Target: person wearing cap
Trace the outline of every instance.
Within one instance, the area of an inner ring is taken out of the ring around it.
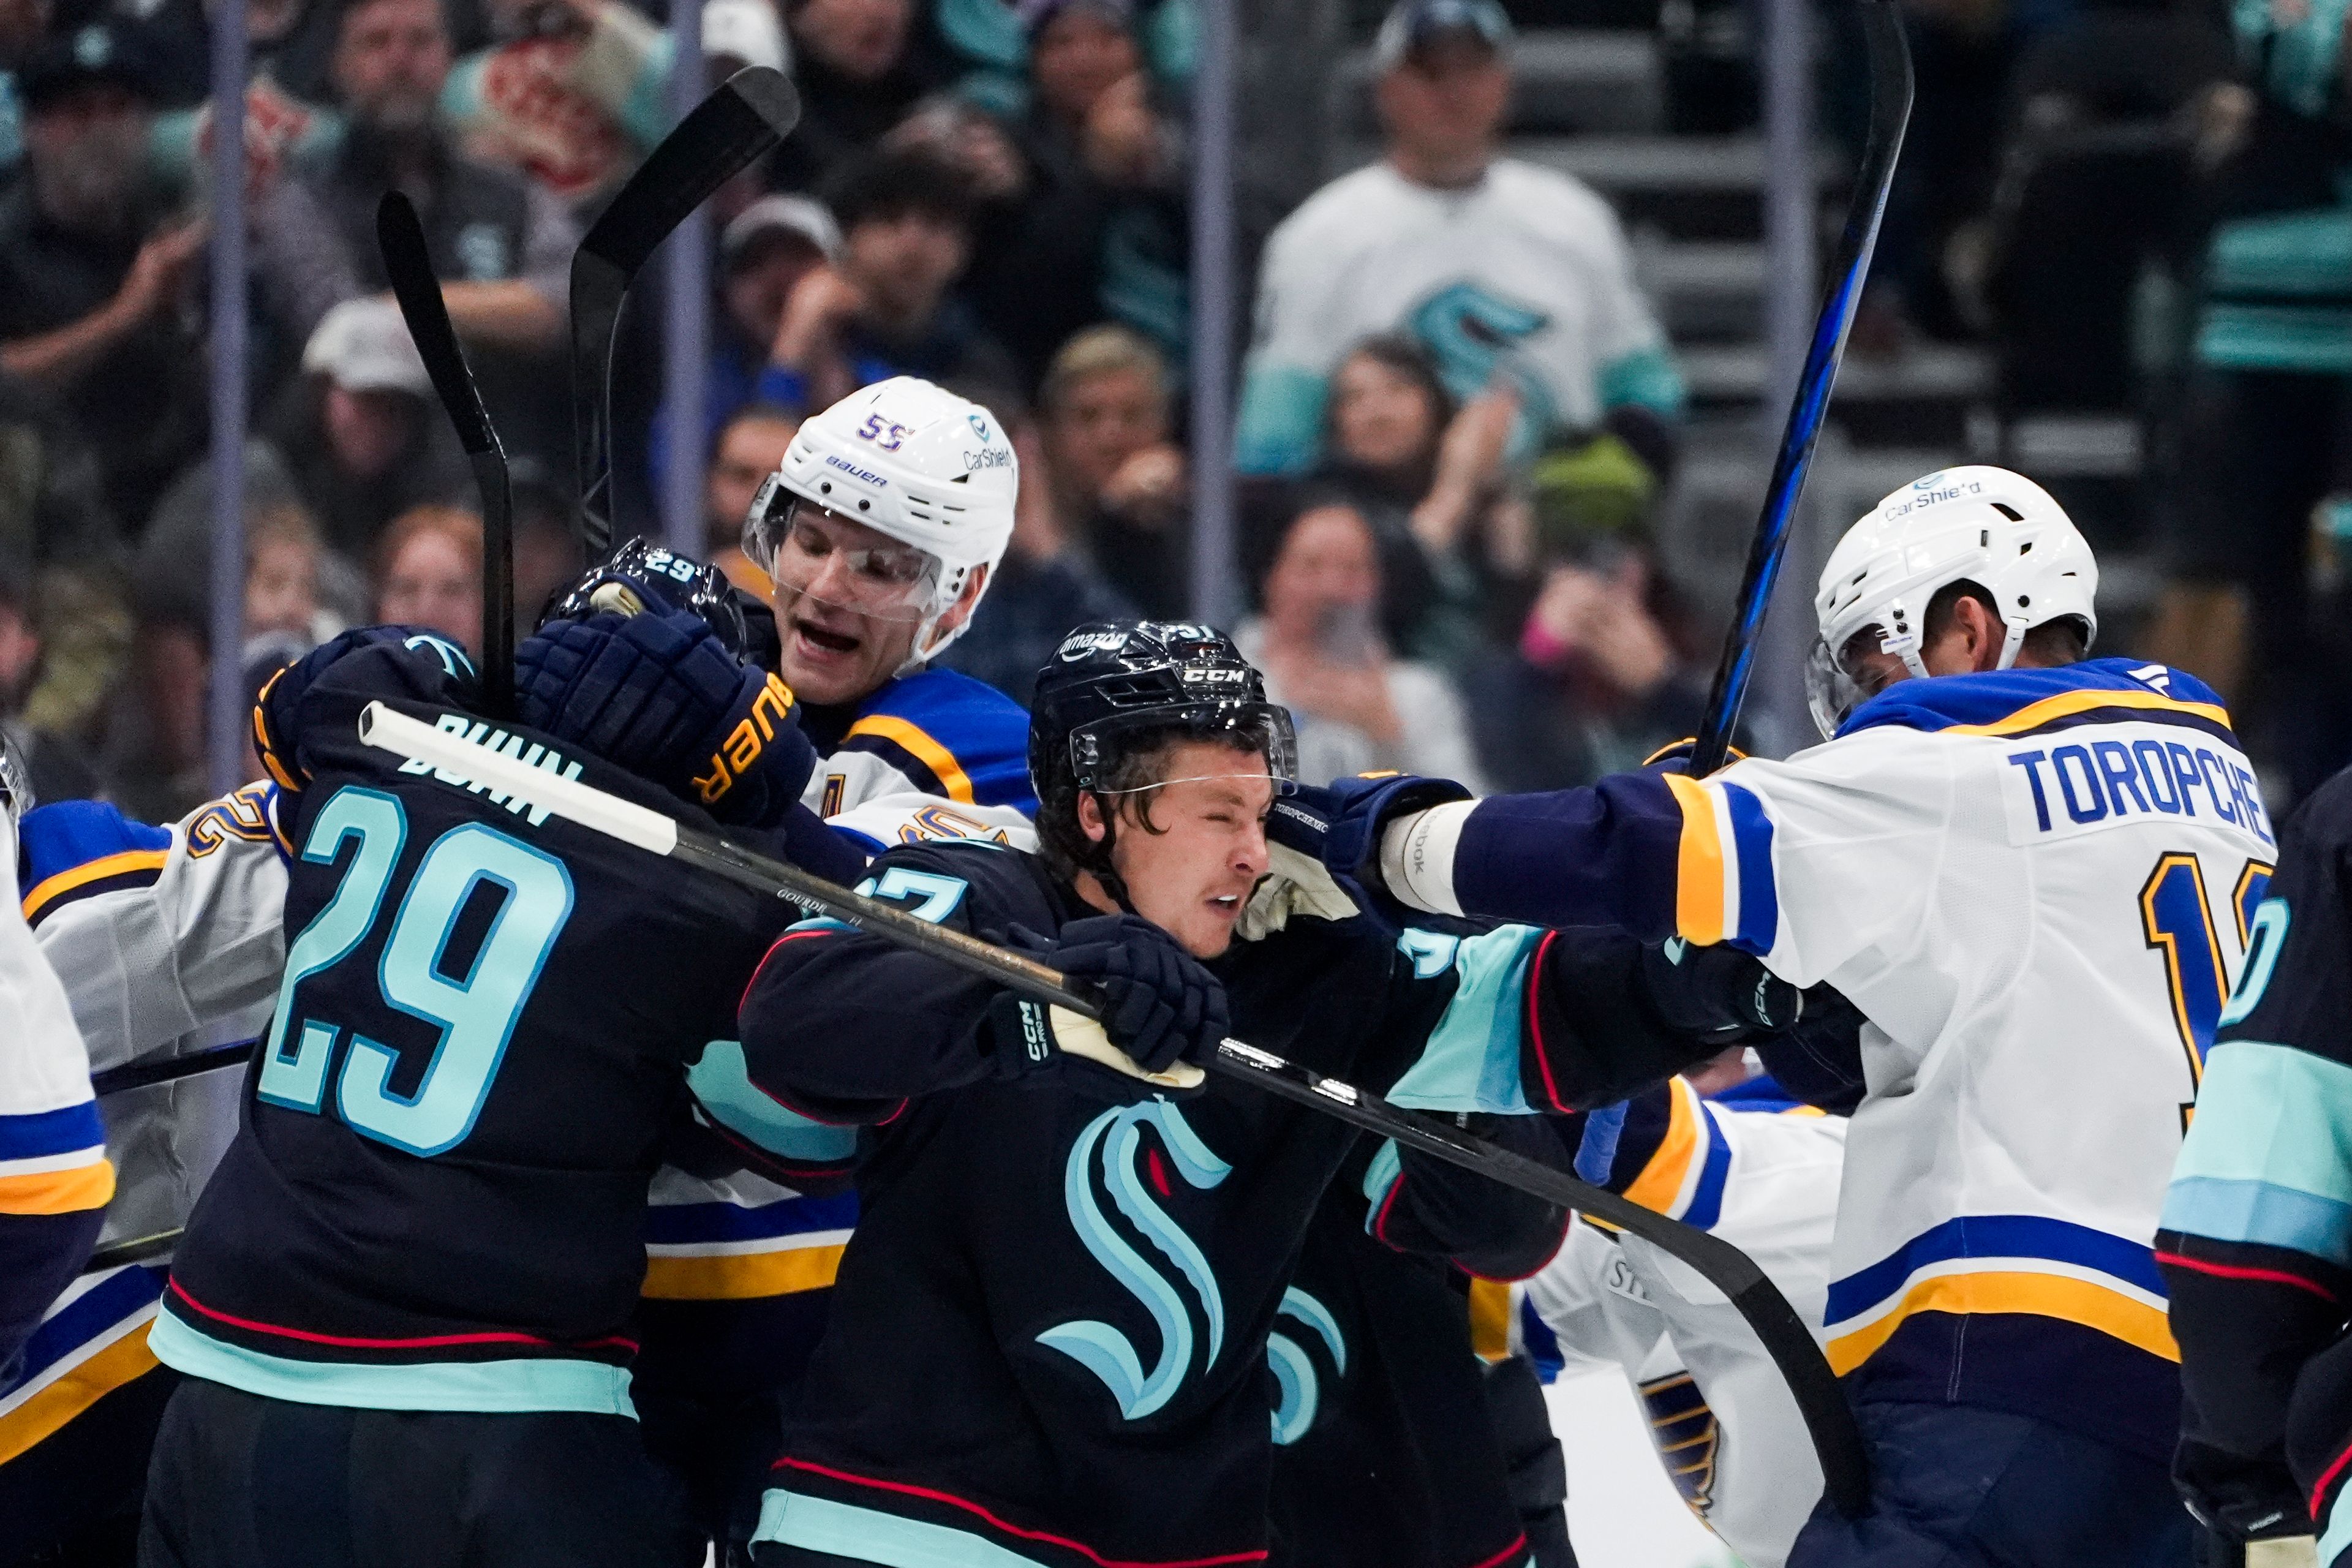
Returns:
[[[841,235],[831,213],[814,197],[774,194],[753,201],[725,225],[719,242],[719,301],[703,394],[707,450],[714,450],[722,432],[740,411],[756,404],[794,415],[803,410],[805,391],[797,374],[774,363],[770,355],[794,286],[814,270],[839,260]],[[656,493],[660,493],[669,462],[667,403],[649,426],[648,467]],[[730,537],[741,527],[742,507],[724,522]]]
[[[202,444],[202,373],[183,315],[204,254],[205,229],[194,219],[167,217],[142,166],[152,76],[143,37],[127,24],[110,20],[51,37],[27,65],[17,82],[26,111],[26,174],[0,199],[0,368],[57,398],[95,446],[117,517],[140,521],[163,483]]]
[[[1658,472],[1668,464],[1684,388],[1652,308],[1635,286],[1622,226],[1605,201],[1574,177],[1496,154],[1511,89],[1510,25],[1498,0],[1399,0],[1373,44],[1374,98],[1386,137],[1383,158],[1322,188],[1275,231],[1265,255],[1236,438],[1236,464],[1245,474],[1303,474],[1314,467],[1330,374],[1350,347],[1368,335],[1402,329],[1428,346],[1454,400],[1465,403],[1498,384],[1517,395],[1520,409],[1511,448],[1524,461],[1554,433],[1613,428]]]

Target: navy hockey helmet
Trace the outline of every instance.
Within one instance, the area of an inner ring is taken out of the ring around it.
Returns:
[[[1265,754],[1267,771],[1283,788],[1296,779],[1296,737],[1288,710],[1267,700],[1263,677],[1225,635],[1207,626],[1175,622],[1091,622],[1071,632],[1039,674],[1032,704],[1027,762],[1041,806],[1037,820],[1042,847],[1060,869],[1089,868],[1118,889],[1109,869],[1109,840],[1088,841],[1076,826],[1076,799],[1082,792],[1107,796],[1177,781],[1122,781],[1122,760],[1171,741],[1218,740]]]
[[[687,610],[702,618],[737,658],[757,661],[760,649],[747,620],[741,596],[718,568],[691,560],[638,536],[618,547],[550,603],[538,624],[559,619],[583,619],[603,612],[632,616],[653,607],[664,611]]]

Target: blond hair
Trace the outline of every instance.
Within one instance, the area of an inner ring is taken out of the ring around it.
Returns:
[[[1168,368],[1164,356],[1150,342],[1130,328],[1116,324],[1101,324],[1080,331],[1065,342],[1051,359],[1043,381],[1040,399],[1049,414],[1061,412],[1079,383],[1107,374],[1129,371],[1142,375],[1163,402],[1167,395]]]

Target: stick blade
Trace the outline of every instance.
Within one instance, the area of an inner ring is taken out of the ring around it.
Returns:
[[[570,276],[570,344],[575,442],[584,542],[591,560],[602,557],[612,543],[608,490],[611,363],[622,305],[631,283],[661,244],[696,207],[791,132],[801,115],[798,92],[782,72],[752,66],[727,79],[680,121],[636,169],[586,234],[573,258]]]
[[[415,208],[404,192],[388,191],[379,203],[376,218],[377,240],[391,289],[438,398],[467,454],[503,453],[455,333]]]

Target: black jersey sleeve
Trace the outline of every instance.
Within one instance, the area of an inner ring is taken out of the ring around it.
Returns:
[[[1374,1238],[1397,1250],[1445,1258],[1475,1275],[1496,1279],[1517,1279],[1537,1272],[1558,1250],[1571,1215],[1570,1210],[1446,1162],[1391,1142],[1376,1154],[1366,1184],[1372,1208],[1366,1226]],[[1457,1119],[1464,1129],[1531,1160],[1564,1170],[1569,1168],[1569,1154],[1550,1118],[1465,1114]]]
[[[2170,1325],[2181,1349],[2185,1414],[2176,1475],[2202,1512],[2223,1521],[2258,1521],[2285,1507],[2325,1519],[2352,1467],[2352,1382],[2345,1374],[2341,1328],[2352,1310],[2352,773],[2340,774],[2311,797],[2283,833],[2282,861],[2260,905],[2246,912],[2258,889],[2242,889],[2238,918],[2247,922],[2248,954],[2202,1070],[2196,1105],[2159,1224],[2157,1250],[2168,1289]]]
[[[772,947],[744,994],[737,1021],[750,1081],[798,1114],[830,1123],[872,1124],[889,1121],[909,1098],[972,1083],[991,1072],[991,1008],[1005,989],[940,961],[827,918],[789,927]],[[998,940],[1013,924],[1051,931],[1061,924],[1050,893],[1026,855],[978,842],[895,847],[872,862],[857,890],[950,928]]]
[[[446,638],[418,627],[378,626],[352,629],[314,649],[271,678],[258,696],[254,713],[254,742],[266,772],[283,790],[300,791],[318,773],[352,766],[358,716],[368,702],[378,700],[472,710],[479,704],[478,679],[467,656]]]

